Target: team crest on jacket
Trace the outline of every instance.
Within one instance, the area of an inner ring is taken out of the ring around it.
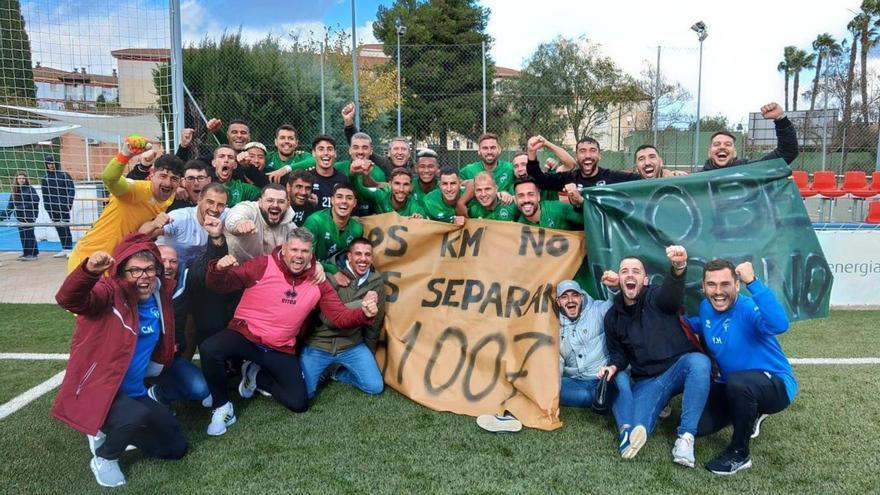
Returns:
[[[287,304],[295,305],[296,303],[295,298],[297,294],[295,290],[291,288],[287,290],[282,298],[282,303]]]

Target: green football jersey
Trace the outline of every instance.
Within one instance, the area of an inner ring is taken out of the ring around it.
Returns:
[[[350,244],[355,238],[363,236],[363,227],[357,218],[350,218],[344,229],[340,231],[333,220],[331,209],[325,209],[314,213],[307,218],[304,225],[314,236],[313,245],[313,257],[323,265],[326,273],[331,274],[338,272],[339,270],[334,261],[334,257],[348,248]]]

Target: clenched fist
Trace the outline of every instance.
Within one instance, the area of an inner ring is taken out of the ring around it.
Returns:
[[[353,123],[355,111],[355,106],[353,102],[349,102],[349,103],[345,105],[342,109],[341,114],[343,121],[346,126],[352,125]]]
[[[362,309],[364,313],[368,318],[372,318],[378,314],[378,307],[376,301],[369,299],[366,296],[362,301]]]
[[[235,232],[240,235],[251,235],[257,233],[257,228],[255,223],[251,220],[241,220],[235,227]]]
[[[228,269],[239,266],[239,263],[233,255],[226,255],[217,262],[216,266],[217,270],[222,271],[228,270]]]
[[[743,283],[748,284],[752,282],[756,279],[753,266],[750,262],[744,262],[736,266],[735,271],[738,276]]]
[[[192,141],[194,136],[194,132],[195,132],[193,128],[184,128],[181,132],[181,136],[179,146],[182,148],[188,148]]]
[[[87,258],[86,271],[98,276],[111,267],[115,261],[109,253],[102,251],[97,251]]]
[[[603,273],[601,280],[601,283],[606,286],[610,288],[619,288],[619,276],[616,272],[611,270],[608,270]]]
[[[222,125],[222,120],[217,118],[212,118],[206,123],[207,128],[211,133],[215,133],[219,131]]]
[[[666,255],[676,273],[681,274],[685,269],[687,265],[687,251],[683,246],[673,245],[666,248]]]
[[[138,135],[131,135],[126,137],[126,138],[119,152],[129,158],[139,155],[152,148],[152,144],[148,142],[146,138]]]
[[[762,106],[760,110],[763,118],[776,120],[782,118],[784,114],[783,108],[777,103],[773,102]]]

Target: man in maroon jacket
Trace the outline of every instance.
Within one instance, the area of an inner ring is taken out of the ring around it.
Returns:
[[[172,361],[174,353],[174,318],[171,294],[175,285],[173,279],[160,282],[162,271],[161,256],[155,244],[144,234],[131,234],[118,244],[112,255],[101,251],[93,253],[68,275],[55,297],[59,305],[77,315],[66,374],[52,408],[52,415],[75,429],[88,435],[93,455],[90,465],[99,485],[109,487],[120,486],[126,482],[117,461],[128,445],[133,445],[149,456],[167,459],[181,459],[187,451],[187,442],[173,413],[165,406],[149,398],[144,383],[145,376],[155,376]],[[101,276],[110,268],[109,277]]]
[[[304,228],[296,228],[289,232],[286,242],[267,255],[256,257],[239,266],[234,256],[228,255],[209,264],[206,280],[207,289],[220,293],[245,289],[228,329],[223,330],[204,341],[200,347],[202,368],[215,406],[207,433],[214,436],[222,435],[236,420],[232,404],[227,398],[225,364],[230,357],[246,359],[238,392],[245,398],[250,398],[257,387],[270,393],[279,402],[291,411],[302,412],[308,408],[308,397],[299,362],[295,352],[296,338],[312,310],[317,306],[337,328],[354,328],[370,324],[378,311],[376,292],[366,294],[360,308],[347,308],[327,280],[317,283],[313,280],[315,265],[312,261],[312,233]]]

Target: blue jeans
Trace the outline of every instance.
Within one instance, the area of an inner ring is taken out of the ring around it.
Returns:
[[[179,400],[190,400],[201,401],[209,395],[209,390],[204,376],[200,368],[196,366],[191,362],[177,355],[169,368],[163,371],[156,381],[155,391],[157,399],[164,404]]]
[[[643,425],[650,434],[655,426],[658,415],[672,397],[683,392],[681,417],[677,432],[678,436],[686,432],[696,436],[698,424],[707,399],[710,385],[711,362],[705,354],[694,352],[683,355],[662,374],[651,378],[643,378],[631,383],[629,371],[619,372],[616,383],[621,393],[625,395],[624,388],[631,388],[632,405],[628,411],[622,411],[622,424]]]
[[[561,376],[560,406],[591,408],[595,392],[599,382],[599,378],[579,379]],[[612,404],[611,411],[619,429],[624,423],[626,412],[632,408],[632,398],[630,388],[627,383],[624,387],[618,387],[617,383],[620,379],[620,373],[615,376],[613,383],[609,383],[606,392],[608,401]],[[627,374],[626,380],[630,380]]]
[[[384,381],[373,354],[363,342],[353,347],[336,354],[329,353],[307,345],[302,351],[300,358],[300,363],[309,399],[313,398],[321,375],[328,367],[334,364],[339,364],[342,368],[335,373],[334,378],[338,381],[352,385],[366,393],[374,395],[382,392],[384,388]]]

